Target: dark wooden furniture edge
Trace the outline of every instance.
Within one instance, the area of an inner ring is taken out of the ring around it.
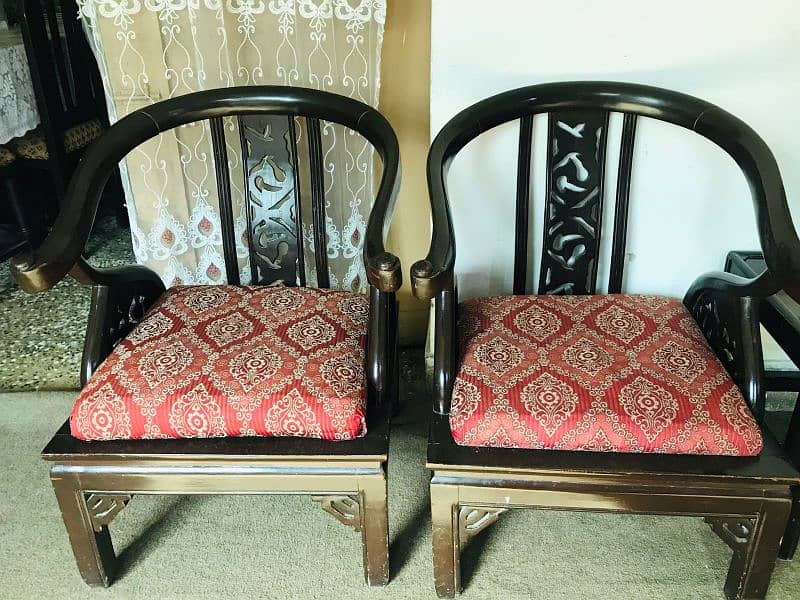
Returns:
[[[764,450],[759,457],[681,456],[460,447],[452,439],[446,415],[433,415],[426,466],[432,473],[430,488],[431,498],[435,587],[439,597],[451,598],[461,591],[460,553],[471,538],[493,524],[509,509],[539,509],[702,517],[733,552],[724,588],[727,598],[734,600],[764,598],[785,531],[792,530],[786,524],[799,516],[792,511],[800,475],[785,458],[773,437],[766,433]]]
[[[784,292],[780,291],[773,296],[764,298],[761,308],[760,318],[765,327],[792,359],[796,364],[800,364],[800,348],[793,338],[793,331],[800,335],[800,315],[792,307],[793,302]],[[755,277],[759,275],[746,260],[751,259],[763,259],[763,254],[759,251],[730,251],[726,259],[725,270],[730,272],[748,277]],[[785,324],[789,324],[790,330],[786,330]]]
[[[46,461],[59,461],[151,458],[180,459],[199,459],[203,457],[234,460],[238,457],[254,458],[272,456],[283,459],[314,460],[338,460],[349,457],[386,461],[388,455],[389,429],[387,407],[384,411],[376,410],[376,415],[370,415],[366,436],[352,440],[332,441],[311,438],[277,437],[230,437],[187,439],[162,439],[89,441],[81,441],[70,434],[69,421],[65,422],[43,450],[41,454]]]
[[[730,481],[757,478],[781,484],[791,485],[800,483],[800,473],[792,464],[770,432],[762,428],[764,449],[760,455],[753,457],[615,453],[574,451],[533,450],[509,448],[492,448],[461,446],[453,442],[447,415],[432,415],[427,460],[429,469],[462,470],[476,470],[486,472],[537,472],[622,475],[638,474],[651,477],[678,476],[725,479]]]

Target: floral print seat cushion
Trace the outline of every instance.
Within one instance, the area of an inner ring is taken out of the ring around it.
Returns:
[[[241,436],[292,436],[339,440],[352,439],[366,434],[365,343],[369,303],[364,295],[326,289],[223,286],[181,286],[168,289],[133,331],[112,352],[81,390],[70,417],[71,435],[83,440]]]
[[[461,360],[453,391],[450,424],[454,441],[460,445],[616,452],[724,455],[757,455],[763,446],[760,431],[741,393],[709,346],[687,309],[679,300],[663,297],[627,295],[596,295],[592,296],[515,296],[478,298],[461,303],[459,317]]]

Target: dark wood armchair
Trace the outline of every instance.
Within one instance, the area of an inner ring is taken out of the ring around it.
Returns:
[[[428,454],[431,483],[435,585],[440,597],[453,597],[460,589],[459,554],[465,543],[511,508],[537,508],[702,516],[734,551],[724,590],[729,598],[764,598],[800,477],[774,439],[759,424],[764,411],[761,352],[755,300],[782,289],[800,298],[800,244],[791,220],[779,171],[772,153],[760,137],[739,119],[700,99],[653,87],[607,82],[572,82],[538,85],[510,91],[479,102],[455,116],[435,138],[427,161],[433,219],[432,240],[428,256],[412,266],[412,284],[417,297],[435,300],[433,411]],[[692,130],[720,146],[739,164],[750,186],[767,270],[753,280],[715,272],[698,277],[681,302],[670,298],[621,294],[636,120],[644,117],[662,120]],[[476,136],[514,119],[520,121],[513,295],[457,301],[455,238],[448,205],[447,173],[454,156]],[[548,114],[546,194],[538,295],[528,295],[528,238],[533,120],[537,114]],[[623,113],[608,294],[596,295],[603,206],[608,114]]]
[[[66,203],[49,236],[32,255],[16,257],[13,268],[16,280],[28,292],[44,291],[68,274],[92,288],[91,310],[83,358],[82,389],[70,419],[42,452],[52,464],[51,477],[81,575],[91,585],[108,585],[115,574],[115,559],[107,526],[134,494],[308,494],[335,518],[362,534],[365,578],[370,585],[386,585],[389,575],[386,471],[389,412],[397,394],[396,345],[397,307],[395,293],[402,281],[398,258],[384,251],[383,243],[399,182],[400,157],[395,133],[384,117],[369,106],[341,96],[302,88],[254,86],[200,92],[154,104],[120,120],[89,148],[69,186]],[[106,180],[129,151],[158,134],[195,121],[210,131],[219,196],[223,247],[228,286],[177,286],[166,291],[158,275],[141,265],[100,271],[81,260]],[[367,227],[363,256],[369,283],[369,295],[305,287],[304,260],[315,260],[319,287],[327,287],[328,274],[320,123],[324,120],[344,126],[362,135],[375,149],[384,167]],[[246,201],[253,285],[240,286],[231,204],[230,177],[225,131],[232,117],[240,132],[243,165],[269,157],[296,183],[283,202],[292,206],[283,241],[293,259],[280,274],[281,287],[269,269],[256,268],[265,249],[258,234],[267,217],[252,193]],[[283,157],[248,143],[247,131],[264,132],[268,126],[279,141]],[[307,257],[302,241],[301,224],[314,224],[315,252]],[[311,176],[310,198],[301,199],[300,173]],[[301,131],[308,142],[305,159],[299,165],[298,142]]]

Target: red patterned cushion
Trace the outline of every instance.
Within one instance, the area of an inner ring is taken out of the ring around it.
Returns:
[[[643,453],[757,455],[763,446],[760,431],[740,392],[706,342],[694,320],[680,301],[664,297],[621,295],[588,296],[521,296],[480,298],[464,302],[460,308],[459,331],[463,355],[454,386],[450,422],[454,440],[460,445]]]
[[[229,286],[183,286],[169,289],[128,337],[119,344],[97,370],[80,393],[70,419],[72,435],[83,440],[241,436],[295,436],[345,441],[365,434],[366,389],[364,361],[368,308],[366,296],[338,291],[296,288]]]

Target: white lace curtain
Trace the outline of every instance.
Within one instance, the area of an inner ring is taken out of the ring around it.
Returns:
[[[346,95],[376,106],[379,92],[380,58],[387,0],[79,0],[80,13],[101,69],[111,122],[137,109],[157,101],[199,90],[238,85],[279,84],[311,87]],[[222,283],[225,279],[219,212],[208,125],[200,123],[182,127],[154,138],[130,154],[121,166],[128,205],[136,260],[158,272],[168,286],[180,283]],[[363,291],[365,280],[361,255],[366,220],[372,201],[372,148],[363,138],[338,126],[322,124],[327,209],[327,250],[333,287]],[[246,242],[246,202],[238,132],[233,119],[226,121],[237,243],[242,283],[251,277]],[[305,245],[310,249],[314,237],[304,225]],[[306,261],[309,280],[314,281],[313,261]],[[262,180],[275,179],[264,172]]]

